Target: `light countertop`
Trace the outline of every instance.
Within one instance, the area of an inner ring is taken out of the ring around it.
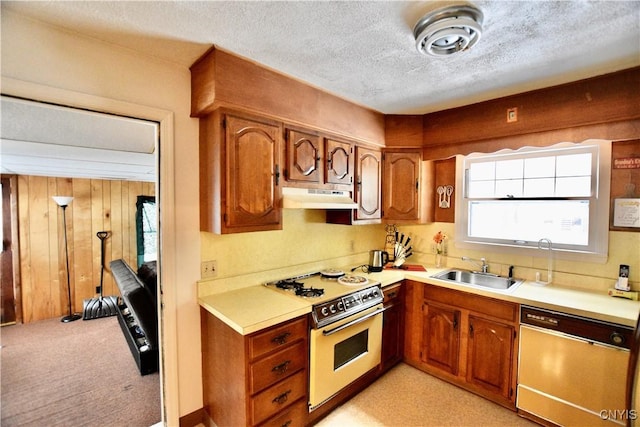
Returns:
[[[588,292],[554,285],[540,286],[533,282],[524,282],[512,291],[505,292],[470,286],[462,286],[431,278],[435,274],[446,269],[431,268],[427,266],[427,272],[396,270],[387,270],[366,275],[372,280],[381,282],[383,287],[406,279],[509,301],[620,324],[635,327],[640,309],[640,302],[608,296],[604,293]],[[277,292],[260,284],[215,294],[200,296],[199,304],[243,336],[311,312],[312,301]]]

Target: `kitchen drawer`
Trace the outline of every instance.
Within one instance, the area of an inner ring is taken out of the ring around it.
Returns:
[[[266,357],[250,365],[250,393],[254,394],[306,367],[307,352],[306,341],[299,341],[298,343],[288,347],[272,355]]]
[[[467,309],[474,312],[483,314],[512,323],[518,322],[518,305],[514,303],[483,296],[474,295],[467,292],[448,289],[430,285],[424,285],[424,298],[431,301],[435,301],[462,308]]]
[[[308,332],[307,315],[299,319],[289,322],[285,324],[254,335],[249,338],[249,356],[251,360],[255,359],[274,350],[278,349],[297,340],[302,339],[307,337]]]
[[[300,371],[300,372],[275,385],[260,393],[251,400],[251,409],[253,425],[258,424],[300,399],[306,396],[306,371]],[[292,415],[290,413],[287,418],[288,412],[281,414],[276,418],[284,417],[282,423],[276,425],[284,425]],[[306,403],[304,398],[301,403]]]
[[[279,414],[263,423],[260,427],[301,427],[306,426],[309,413],[307,399],[302,399],[300,400],[284,410]]]
[[[395,284],[387,287],[383,288],[384,302],[383,300],[384,306],[389,306],[387,305],[395,304],[401,301],[402,284]]]

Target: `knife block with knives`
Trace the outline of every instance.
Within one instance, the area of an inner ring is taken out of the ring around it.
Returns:
[[[412,256],[412,247],[410,244],[411,240],[411,236],[406,236],[402,233],[396,231],[395,235],[396,239],[394,247],[394,258],[393,267],[399,268],[403,265],[406,259]]]

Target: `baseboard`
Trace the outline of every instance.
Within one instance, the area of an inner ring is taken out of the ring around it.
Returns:
[[[201,425],[208,425],[205,421],[205,412],[203,407],[199,409],[181,417],[180,416],[179,423],[179,427],[195,427]]]

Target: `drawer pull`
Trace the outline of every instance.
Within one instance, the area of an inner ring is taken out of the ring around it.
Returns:
[[[288,332],[286,332],[284,333],[279,335],[275,337],[271,340],[271,342],[277,345],[282,345],[286,343],[287,342],[287,338],[292,334]]]
[[[272,368],[272,372],[274,372],[278,375],[282,375],[283,374],[288,370],[288,365],[292,362],[289,360],[286,361]]]
[[[397,295],[397,291],[393,291],[388,293],[388,298],[391,299],[395,298]]]
[[[288,427],[292,424],[292,420],[288,420],[284,423],[283,423],[281,427]]]
[[[284,403],[288,400],[288,394],[291,393],[291,390],[287,390],[287,391],[274,398],[272,401],[272,403],[278,404],[280,405]]]

